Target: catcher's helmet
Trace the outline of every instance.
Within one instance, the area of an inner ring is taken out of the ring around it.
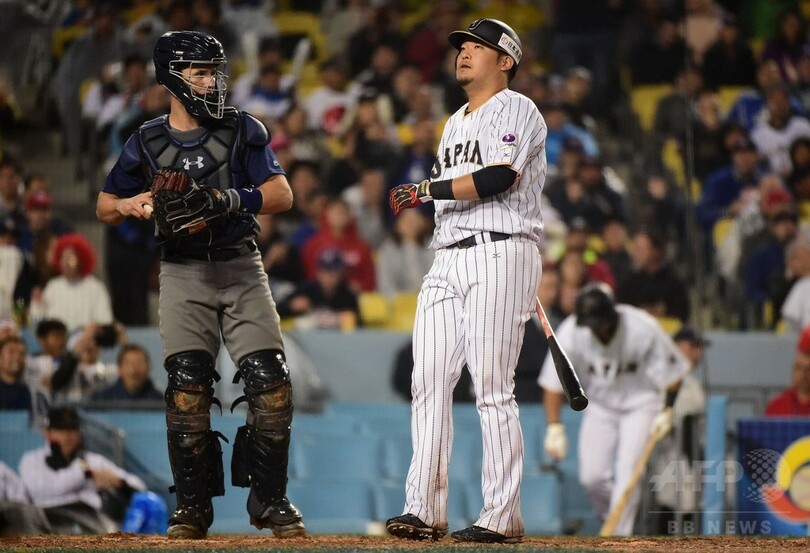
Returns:
[[[204,119],[213,118],[217,119],[222,118],[224,112],[227,75],[223,71],[226,61],[225,53],[221,44],[217,39],[205,33],[194,31],[176,31],[163,34],[156,42],[153,57],[157,82],[165,86],[174,96],[180,100],[187,111],[193,116]],[[212,82],[204,91],[195,92],[190,82],[183,77],[182,69],[195,65],[216,67]]]
[[[467,30],[459,30],[451,32],[448,37],[449,42],[459,51],[463,43],[469,40],[484,44],[508,55],[513,58],[514,64],[509,74],[509,81],[514,77],[522,57],[522,46],[520,38],[510,26],[500,20],[487,18],[481,18],[474,21],[470,24]]]
[[[615,301],[613,293],[609,286],[603,283],[592,283],[585,286],[579,293],[576,298],[575,304],[576,324],[579,326],[597,327],[604,323],[614,324],[618,318],[618,313],[615,306]]]

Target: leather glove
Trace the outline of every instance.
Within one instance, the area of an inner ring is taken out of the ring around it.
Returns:
[[[549,423],[546,428],[544,443],[544,449],[547,455],[554,460],[558,461],[564,459],[567,454],[568,445],[564,425],[558,422],[556,423]]]
[[[392,189],[389,196],[389,204],[395,215],[398,215],[404,209],[416,207],[424,203],[432,200],[429,189],[430,180],[424,180],[417,184],[412,183],[399,185]]]
[[[664,409],[664,410],[657,414],[653,420],[650,431],[650,436],[656,436],[656,439],[661,439],[671,431],[673,427],[673,410],[670,406]]]

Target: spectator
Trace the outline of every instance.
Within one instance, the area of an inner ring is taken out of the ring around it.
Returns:
[[[704,228],[707,236],[711,236],[714,225],[723,216],[736,216],[745,203],[743,197],[746,192],[755,188],[762,173],[759,166],[758,152],[755,145],[749,139],[745,138],[737,141],[732,147],[732,159],[731,164],[716,171],[708,176],[704,183],[702,195],[696,207],[697,218]]]
[[[102,281],[92,274],[96,260],[95,252],[87,239],[77,234],[70,234],[59,238],[54,247],[53,264],[59,268],[60,275],[50,280],[45,286],[40,304],[32,306],[31,317],[55,318],[64,322],[71,331],[78,329],[89,323],[112,324],[113,318],[109,293]]]
[[[703,89],[697,93],[695,104],[693,139],[694,143],[693,151],[694,161],[694,176],[701,182],[712,172],[720,168],[727,163],[727,153],[723,146],[723,136],[727,132],[723,120],[718,95],[713,90]],[[686,152],[685,141],[678,142],[682,153]],[[688,160],[684,159],[684,164]]]
[[[69,224],[58,217],[54,216],[52,196],[47,192],[43,191],[28,195],[25,200],[24,222],[18,227],[18,245],[23,252],[28,253],[36,252],[38,247],[45,245],[51,236],[61,236],[70,232],[71,228]]]
[[[224,3],[219,0],[195,0],[193,8],[193,12],[196,20],[194,30],[204,32],[215,37],[222,43],[223,47],[226,52],[232,52],[232,56],[236,58],[243,58],[239,54],[241,47],[240,38],[234,30],[230,22],[223,18],[222,5]]]
[[[283,317],[299,317],[299,325],[303,327],[313,326],[317,328],[352,330],[362,323],[360,317],[358,299],[356,293],[350,287],[344,275],[345,265],[341,251],[337,249],[325,249],[319,254],[315,276],[312,280],[304,283],[278,306],[279,314]]]
[[[765,416],[801,416],[806,417],[810,416],[810,326],[804,328],[797,343],[797,349],[793,366],[791,386],[771,400],[767,405],[765,412]]]
[[[796,82],[792,84],[792,90],[795,97],[801,104],[804,113],[810,113],[810,45],[805,45],[802,49],[802,53],[798,61],[797,68],[797,78]]]
[[[353,109],[356,103],[359,92],[357,85],[348,83],[348,71],[343,62],[337,56],[320,63],[320,80],[322,85],[309,94],[303,102],[303,106],[307,113],[309,129],[320,130],[328,135],[335,135],[345,114]]]
[[[305,275],[309,279],[313,279],[317,271],[317,264],[323,251],[336,248],[341,252],[345,266],[345,275],[351,289],[356,292],[376,290],[376,281],[374,263],[371,248],[358,234],[355,220],[347,203],[338,197],[328,201],[321,218],[319,231],[307,241],[303,248],[302,259]]]
[[[279,39],[267,37],[259,41],[255,60],[249,60],[248,67],[252,69],[243,73],[236,78],[232,86],[228,87],[230,101],[236,106],[244,105],[259,80],[259,69],[268,66],[281,66],[285,60]],[[282,90],[291,90],[295,83],[295,76],[286,74],[281,77],[280,86]]]
[[[55,319],[43,319],[37,323],[35,331],[39,349],[38,354],[29,358],[29,366],[30,370],[26,371],[26,379],[30,389],[42,391],[47,400],[51,396],[51,377],[60,365],[63,357],[67,352],[68,333],[64,323]]]
[[[21,338],[13,336],[0,340],[0,410],[25,410],[32,411],[32,396],[29,388],[25,381],[26,357],[26,347],[24,342]]]
[[[118,376],[117,380],[108,386],[95,391],[90,395],[90,400],[93,407],[104,406],[119,408],[123,406],[143,408],[145,403],[153,407],[164,409],[163,394],[156,389],[150,377],[150,361],[147,351],[138,344],[124,344],[120,349],[116,360]]]
[[[698,67],[703,64],[704,54],[719,39],[724,17],[724,11],[715,0],[688,0],[686,4],[686,14],[684,20],[684,36],[693,63]]]
[[[399,26],[398,16],[392,6],[382,5],[376,5],[370,9],[366,10],[366,23],[349,38],[347,53],[352,77],[356,76],[370,66],[373,53],[379,44],[387,43],[394,52],[402,51],[404,41],[398,30]]]
[[[736,16],[730,13],[726,13],[723,18],[723,22],[718,39],[709,48],[704,55],[702,69],[705,85],[709,88],[715,89],[722,86],[754,87],[756,83],[756,63],[752,50],[744,39]]]
[[[11,216],[19,220],[21,217],[21,199],[23,188],[23,182],[21,174],[22,169],[16,162],[7,156],[4,157],[0,156],[0,216],[5,217]]]
[[[261,67],[258,78],[250,93],[243,103],[237,106],[241,109],[255,114],[259,118],[270,121],[281,119],[291,108],[293,104],[293,91],[290,87],[286,89],[282,87],[282,75],[280,66],[273,64],[269,64]]]
[[[11,537],[23,535],[51,534],[52,530],[42,509],[32,505],[24,484],[16,473],[4,462],[0,461],[0,538]]]
[[[595,157],[599,155],[599,148],[594,137],[586,130],[577,126],[571,122],[566,108],[560,100],[553,100],[541,108],[548,130],[546,141],[547,161],[550,167],[559,165],[561,152],[566,141],[573,137],[579,141],[583,150],[588,156]]]
[[[761,55],[761,61],[773,61],[778,65],[782,79],[791,85],[797,82],[798,76],[796,67],[801,56],[803,48],[806,42],[807,35],[806,26],[801,14],[794,10],[787,10],[778,17],[775,32],[771,39],[766,42]]]
[[[810,325],[810,240],[805,235],[793,240],[786,250],[786,265],[788,277],[792,282],[787,296],[781,308],[781,315],[788,328],[791,332],[799,332]]]
[[[601,232],[601,237],[603,246],[600,257],[610,268],[616,282],[622,282],[632,271],[632,261],[628,249],[628,241],[627,228],[625,223],[622,218],[615,217],[607,220],[604,225]]]
[[[80,121],[81,108],[79,95],[81,82],[100,75],[105,64],[123,59],[127,53],[129,48],[117,19],[117,10],[112,2],[101,2],[94,10],[90,29],[71,43],[60,62],[52,84],[53,90],[63,127],[66,150],[77,162],[77,177],[83,178],[82,168],[79,164],[82,147]]]
[[[634,267],[633,272],[618,285],[617,294],[618,301],[638,307],[645,310],[655,317],[674,317],[683,321],[689,320],[689,298],[686,287],[667,261],[665,239],[651,231],[641,230],[634,234],[631,251]]]
[[[0,319],[17,318],[20,323],[26,318],[26,311],[33,287],[36,283],[36,276],[31,265],[16,244],[16,225],[11,217],[0,218],[0,273]]]
[[[751,139],[755,144],[760,155],[766,159],[771,169],[784,177],[788,176],[792,169],[789,154],[790,145],[798,138],[803,137],[810,138],[810,122],[804,117],[792,113],[790,103],[790,92],[785,86],[775,86],[765,91],[766,108],[762,118],[756,123],[751,133]]]
[[[810,200],[810,166],[810,139],[806,137],[800,137],[791,144],[789,152],[791,168],[791,172],[786,181],[789,189],[793,195],[798,200]]]
[[[590,232],[599,233],[606,220],[613,217],[625,218],[625,201],[621,193],[615,190],[607,180],[606,171],[601,160],[593,157],[585,157],[580,165],[579,177],[582,183],[585,205],[584,216]]]
[[[25,453],[20,460],[19,474],[34,504],[44,509],[47,518],[55,533],[74,533],[77,526],[82,533],[104,534],[118,530],[112,507],[113,502],[128,502],[133,492],[145,490],[146,486],[140,478],[125,471],[101,455],[87,451],[83,447],[79,416],[76,410],[70,407],[59,407],[50,409],[44,432],[47,446]]]
[[[361,170],[359,182],[343,191],[342,197],[350,207],[357,226],[360,237],[376,250],[388,236],[388,231],[386,223],[388,196],[387,176],[383,167],[366,167]]]
[[[727,121],[738,124],[749,132],[759,120],[761,113],[765,106],[765,99],[764,92],[774,86],[784,86],[785,82],[780,75],[778,65],[772,61],[762,61],[758,67],[756,76],[757,80],[757,89],[745,91],[735,100],[726,116]],[[791,97],[790,101],[792,109],[797,113],[805,113],[798,99]]]
[[[379,248],[377,260],[377,289],[381,293],[391,297],[398,293],[415,293],[419,291],[423,280],[433,262],[434,254],[427,247],[432,228],[431,221],[420,209],[404,210],[396,220],[392,233]]]
[[[687,205],[683,191],[669,180],[660,175],[653,174],[648,177],[640,199],[643,225],[647,228],[668,239],[672,239],[681,247],[686,246],[686,227]]]
[[[673,14],[668,14],[658,20],[654,35],[642,39],[632,51],[630,63],[630,69],[633,85],[666,84],[672,83],[684,65],[686,46],[679,29],[679,19]]]
[[[321,25],[324,30],[326,41],[330,46],[330,52],[346,52],[350,37],[362,28],[365,23],[364,19],[369,12],[369,0],[347,0],[343,2],[324,2],[321,12]]]
[[[674,139],[680,144],[685,144],[688,120],[685,114],[689,111],[694,111],[695,107],[694,103],[699,93],[704,87],[703,78],[698,67],[694,65],[688,65],[680,70],[676,75],[671,93],[662,98],[656,106],[653,125],[653,131],[659,146],[669,139]]]
[[[763,323],[763,308],[768,301],[773,309],[773,313],[780,313],[782,304],[787,294],[789,287],[785,274],[785,250],[788,244],[796,238],[798,226],[798,217],[794,208],[787,208],[776,212],[770,217],[768,227],[770,235],[766,243],[752,253],[744,269],[746,298],[749,306],[753,309],[752,320],[754,324],[759,325]]]
[[[446,38],[453,30],[460,28],[463,11],[463,4],[456,0],[441,0],[433,5],[432,9],[426,20],[415,29],[408,40],[405,51],[408,61],[418,67],[423,81],[432,82],[438,75],[441,70],[441,65],[448,49],[448,42]]]
[[[568,71],[562,84],[562,100],[571,122],[575,125],[588,131],[593,134],[597,132],[595,120],[590,110],[591,100],[591,90],[592,78],[589,70],[583,67],[574,67]]]
[[[281,301],[294,289],[296,285],[304,280],[298,249],[280,232],[276,224],[277,218],[276,214],[258,215],[260,231],[257,237],[257,243],[273,297],[277,301]]]
[[[578,254],[585,262],[587,269],[587,279],[590,283],[594,281],[606,283],[611,289],[615,289],[616,285],[616,281],[610,267],[605,261],[601,260],[589,243],[591,235],[586,222],[583,218],[578,217],[573,220],[564,239],[565,254],[573,253]]]

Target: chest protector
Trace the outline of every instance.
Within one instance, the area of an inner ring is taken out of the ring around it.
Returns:
[[[265,145],[270,138],[262,124],[248,115],[228,107],[223,118],[206,124],[201,134],[190,140],[181,141],[170,133],[167,115],[146,122],[139,128],[137,135],[142,167],[148,182],[159,168],[166,167],[186,171],[197,183],[222,190],[242,187],[248,184],[242,158],[246,145]],[[180,239],[159,240],[168,254],[208,252],[214,250],[236,246],[254,240],[258,230],[255,215],[245,212],[234,212],[212,222],[203,232]]]

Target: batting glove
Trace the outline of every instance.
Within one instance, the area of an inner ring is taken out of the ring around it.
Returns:
[[[426,179],[417,184],[412,183],[399,185],[392,189],[389,196],[389,204],[395,215],[398,215],[404,209],[416,207],[433,199],[430,195],[430,181]]]
[[[565,458],[567,454],[568,445],[563,423],[555,422],[557,423],[549,423],[546,428],[546,432],[544,442],[544,449],[546,453],[551,459],[559,461]]]
[[[656,439],[661,439],[671,431],[673,427],[673,408],[668,407],[654,417],[650,431],[650,435],[656,437]]]

